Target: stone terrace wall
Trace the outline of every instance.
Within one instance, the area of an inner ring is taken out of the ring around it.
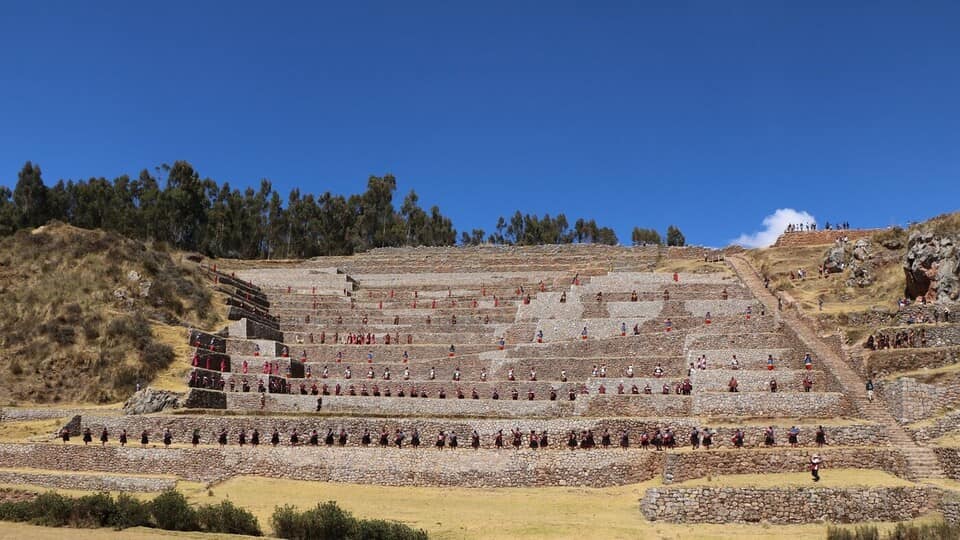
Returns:
[[[231,322],[228,328],[230,338],[253,339],[262,339],[283,342],[284,338],[283,332],[246,318]]]
[[[322,412],[352,414],[358,413],[397,416],[417,416],[424,415],[511,418],[536,417],[556,418],[573,415],[594,416],[626,415],[637,416],[684,416],[690,413],[690,397],[671,395],[578,395],[576,401],[569,401],[567,395],[559,395],[555,402],[542,398],[529,401],[523,396],[517,400],[509,399],[505,388],[501,388],[501,399],[457,399],[452,394],[454,388],[446,388],[450,393],[446,399],[401,397],[324,396],[273,394],[265,394],[264,410],[272,412],[316,412],[318,397],[322,397]],[[260,410],[260,393],[231,393],[227,392],[227,409]],[[800,405],[779,405],[780,416],[796,416],[794,411],[807,410],[810,416],[821,408]],[[778,410],[775,406],[769,405],[763,410],[769,412]]]
[[[86,474],[49,474],[20,471],[8,471],[0,470],[0,483],[14,485],[32,485],[58,489],[72,489],[96,491],[157,492],[175,488],[176,482],[171,478],[131,477],[127,476]]]
[[[904,348],[900,349],[888,349],[870,352],[866,361],[868,370],[880,377],[886,376],[898,372],[910,371],[922,368],[936,368],[954,364],[960,361],[960,348],[956,347],[949,348],[919,349]]]
[[[894,335],[899,332],[908,332],[913,330],[919,341],[919,333],[921,329],[925,332],[926,346],[930,348],[939,347],[947,347],[960,346],[960,324],[938,325],[931,324],[915,325],[917,324],[892,327],[886,327],[878,329],[878,332],[890,336],[892,340]],[[903,351],[909,350],[905,348],[896,350]]]
[[[55,419],[70,417],[80,413],[79,409],[36,408],[35,408],[2,408],[0,411],[0,421],[25,421]]]
[[[960,410],[945,414],[943,417],[936,419],[932,424],[923,426],[912,430],[916,440],[924,442],[935,439],[954,431],[960,431]]]
[[[934,451],[947,477],[956,480],[960,480],[960,448],[952,447],[935,447]]]
[[[758,391],[768,391],[771,378],[776,378],[779,390],[783,392],[796,392],[802,390],[802,383],[804,376],[810,375],[814,383],[811,392],[836,391],[840,390],[839,386],[835,384],[834,379],[821,370],[801,370],[777,369],[772,372],[764,370],[752,370],[709,369],[705,370],[695,370],[690,378],[695,391],[703,391],[724,392],[728,390],[728,384],[731,377],[737,377],[739,392]]]
[[[649,488],[639,506],[647,519],[681,523],[721,523],[766,521],[774,524],[807,523],[825,520],[842,523],[873,521],[902,521],[912,519],[936,507],[940,492],[918,487],[872,488],[820,488],[812,487],[775,489],[692,487],[688,488]]]
[[[520,344],[505,351],[507,358],[585,358],[608,357],[669,356],[682,356],[684,336],[682,332],[672,332],[668,335],[660,335],[651,340],[647,335],[619,337],[601,340],[591,338],[584,341],[565,341],[541,344]],[[569,334],[565,339],[571,339]]]
[[[833,244],[840,238],[846,237],[851,242],[871,235],[883,229],[850,229],[848,230],[832,230],[802,231],[785,233],[780,236],[772,247],[790,247],[811,246]]]
[[[942,499],[939,508],[944,517],[944,520],[949,523],[960,525],[960,497],[947,495]]]
[[[847,468],[883,470],[898,476],[904,476],[906,469],[905,457],[898,451],[888,448],[810,448],[806,449],[786,448],[777,448],[741,452],[736,451],[673,453],[666,455],[663,477],[664,483],[678,482],[720,474],[742,474],[767,473],[803,472],[808,470],[809,460],[814,453],[819,453],[830,468]]]
[[[878,393],[884,400],[892,415],[901,422],[908,423],[929,417],[957,402],[960,397],[960,388],[949,388],[936,385],[921,383],[914,379],[904,377],[891,381],[886,381],[877,384]]]
[[[662,467],[661,455],[650,452],[543,452],[528,450],[477,453],[468,448],[438,452],[429,443],[419,449],[310,447],[208,448],[173,448],[165,449],[130,447],[45,444],[0,444],[0,462],[13,467],[35,467],[68,471],[98,471],[172,475],[194,481],[215,482],[239,475],[248,475],[305,480],[405,486],[511,487],[548,486],[603,486],[633,484],[653,478]]]
[[[724,393],[694,393],[693,414],[723,417],[736,416],[812,417],[821,418],[844,416],[850,412],[849,403],[841,393],[815,392],[780,392],[774,393],[752,392]]]

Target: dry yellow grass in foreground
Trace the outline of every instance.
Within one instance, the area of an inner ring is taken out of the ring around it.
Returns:
[[[639,511],[639,500],[646,489],[660,484],[656,481],[613,488],[509,488],[487,489],[391,487],[295,481],[245,477],[231,480],[213,488],[213,497],[201,485],[179,486],[194,503],[205,503],[228,499],[254,513],[265,529],[269,528],[269,519],[276,505],[289,504],[305,509],[324,501],[333,500],[359,517],[393,519],[427,531],[431,538],[448,539],[460,538],[527,539],[548,538],[650,538],[715,539],[735,537],[747,539],[771,538],[785,534],[801,539],[820,539],[825,536],[826,525],[771,526],[767,525],[678,525],[646,521]],[[827,469],[821,485],[832,487],[843,485],[897,486],[910,484],[882,472]],[[762,486],[813,485],[806,473],[778,475],[749,475],[715,478],[709,485],[758,485]]]
[[[214,540],[227,539],[254,538],[237,535],[208,534],[195,532],[178,532],[152,529],[140,527],[121,531],[116,531],[109,529],[73,529],[51,528],[18,523],[0,522],[0,540],[61,540],[68,537],[74,540],[156,540],[164,538]]]

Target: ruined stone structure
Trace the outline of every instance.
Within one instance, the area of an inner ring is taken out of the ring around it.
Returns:
[[[213,286],[227,296],[232,322],[225,333],[191,332],[190,389],[175,413],[117,416],[83,413],[71,428],[129,432],[128,448],[47,444],[0,446],[0,458],[8,465],[169,475],[215,482],[240,474],[395,485],[524,486],[608,486],[660,478],[666,486],[648,493],[641,508],[653,520],[794,522],[816,520],[905,519],[936,506],[940,500],[923,488],[879,489],[857,494],[820,488],[801,492],[804,500],[837,501],[837,507],[788,517],[752,502],[767,497],[796,497],[796,491],[733,490],[722,495],[747,505],[741,514],[713,510],[715,493],[702,489],[675,491],[668,484],[727,472],[804,472],[812,454],[818,451],[830,466],[881,470],[909,479],[943,476],[940,461],[954,458],[917,445],[880,401],[867,403],[863,378],[795,315],[778,312],[775,298],[764,290],[755,271],[739,256],[704,264],[710,272],[678,273],[653,271],[662,260],[716,260],[720,258],[704,249],[573,246],[382,249],[361,255],[231,270],[204,266]],[[671,432],[680,451],[641,449],[641,438],[658,430]],[[713,449],[690,449],[693,429],[713,432]],[[164,430],[181,446],[198,433],[199,448],[161,446]],[[260,448],[239,447],[239,434],[260,433]],[[822,423],[828,446],[820,449],[813,437]],[[697,500],[697,518],[691,518],[682,500]],[[800,433],[795,449],[787,440],[792,426]],[[591,432],[597,448],[583,449],[582,440]],[[744,448],[734,448],[736,430],[744,432]],[[141,431],[150,434],[150,445],[137,445]],[[774,430],[774,445],[764,444],[768,428]],[[401,449],[394,444],[398,429],[405,434]],[[513,429],[520,433],[519,449],[512,448]],[[480,436],[480,448],[470,448],[474,431]],[[901,507],[875,503],[903,498]],[[497,433],[502,431],[504,450],[495,447]],[[460,443],[454,452],[448,446],[453,433]],[[423,446],[409,448],[415,431]],[[629,438],[628,448],[619,448],[622,434]],[[445,451],[435,450],[442,431]],[[381,431],[387,433],[388,445],[379,445]],[[610,448],[603,448],[603,434],[610,434]],[[269,444],[275,429],[281,444]],[[315,430],[319,447],[308,444]],[[222,431],[229,444],[217,445]],[[567,444],[573,432],[577,450]],[[898,392],[916,392],[905,384]]]

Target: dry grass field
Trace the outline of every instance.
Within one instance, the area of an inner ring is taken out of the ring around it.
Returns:
[[[195,503],[214,502],[225,499],[251,510],[266,528],[275,506],[286,503],[306,508],[330,499],[360,517],[393,519],[427,531],[432,538],[447,539],[472,538],[510,539],[571,538],[614,538],[715,539],[735,537],[751,539],[771,538],[782,533],[805,539],[823,539],[827,525],[770,526],[766,525],[679,525],[651,522],[644,519],[639,510],[639,500],[647,488],[659,485],[659,481],[609,488],[566,488],[560,487],[477,489],[455,488],[415,488],[309,482],[245,477],[230,480],[209,490],[198,484],[181,484],[180,488]],[[779,475],[737,475],[693,482],[688,485],[734,486],[811,486],[809,473],[790,473]],[[856,470],[827,470],[823,472],[822,485],[830,487],[845,485],[878,486],[902,486],[910,483],[883,472]]]

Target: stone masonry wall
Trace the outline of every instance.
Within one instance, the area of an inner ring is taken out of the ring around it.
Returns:
[[[765,521],[776,524],[805,523],[820,521],[847,523],[871,521],[902,521],[915,518],[936,507],[939,501],[939,492],[920,487],[868,488],[826,488],[810,487],[778,489],[692,487],[688,488],[649,488],[641,501],[640,507],[646,519],[682,523],[720,523]]]
[[[899,451],[888,448],[828,448],[778,448],[767,450],[755,450],[751,452],[707,452],[671,453],[666,456],[663,477],[664,483],[678,482],[720,474],[740,474],[802,472],[806,471],[811,457],[814,453],[819,453],[830,468],[847,468],[883,470],[898,476],[904,476],[906,468],[905,458]]]
[[[14,485],[32,485],[58,489],[72,489],[96,491],[157,492],[175,488],[175,479],[165,478],[136,477],[113,475],[83,474],[49,474],[0,470],[0,483]]]
[[[960,480],[960,448],[954,447],[935,447],[934,450],[946,476],[955,480]]]
[[[529,450],[484,452],[481,459],[473,459],[479,454],[468,448],[438,452],[427,442],[421,449],[309,447],[282,447],[173,448],[165,449],[133,447],[44,444],[0,444],[0,462],[12,467],[32,467],[68,471],[102,471],[116,473],[161,474],[203,482],[216,482],[239,474],[304,480],[406,486],[509,487],[550,486],[605,486],[637,483],[654,477],[662,467],[660,455],[647,452],[542,452]]]
[[[960,348],[952,347],[950,348],[922,349],[888,349],[870,352],[866,361],[867,369],[877,377],[883,377],[898,372],[910,371],[922,368],[936,368],[954,364],[960,361]]]
[[[891,381],[884,381],[877,385],[878,393],[884,400],[892,415],[901,422],[908,423],[931,416],[941,410],[950,403],[945,402],[945,390],[935,385],[921,383],[914,379],[904,377]]]
[[[728,393],[719,392],[717,393],[696,393],[693,397],[693,413],[699,415],[708,415],[721,417],[734,416],[810,417],[817,418],[826,418],[847,415],[850,408],[849,403],[841,393],[815,392],[780,392],[774,393],[752,392]]]
[[[956,525],[960,525],[960,497],[947,495],[941,500],[939,508],[944,517],[945,521]]]
[[[773,247],[787,247],[810,246],[833,244],[837,239],[846,237],[851,242],[872,235],[882,229],[848,229],[846,230],[832,230],[800,231],[785,233],[779,236]]]
[[[946,414],[932,423],[912,430],[916,441],[926,442],[940,437],[948,433],[956,431],[960,431],[960,409]]]

